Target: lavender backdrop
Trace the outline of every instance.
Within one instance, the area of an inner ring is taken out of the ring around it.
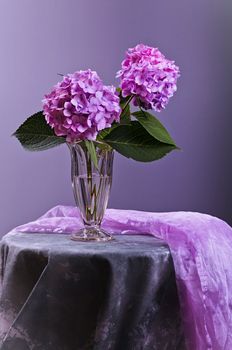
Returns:
[[[191,210],[204,212],[219,216],[231,223],[232,173],[230,145],[232,99],[230,95],[232,47],[230,36],[232,28],[232,0],[175,0],[112,1],[106,0],[42,0],[38,1],[24,0],[0,0],[0,66],[1,70],[0,89],[1,106],[0,151],[0,234],[4,234],[14,226],[36,218],[51,207],[60,203],[73,204],[70,180],[70,163],[68,150],[65,146],[45,152],[31,153],[24,151],[10,135],[27,116],[40,109],[42,97],[59,78],[56,73],[66,73],[81,69],[91,68],[96,70],[106,83],[115,83],[114,77],[127,48],[141,42],[158,47],[169,58],[174,59],[181,69],[182,76],[179,82],[179,89],[166,110],[158,116],[164,123],[183,150],[172,154],[157,163],[145,164],[139,163],[116,156],[114,171],[114,181],[110,203],[110,207],[158,211]]]

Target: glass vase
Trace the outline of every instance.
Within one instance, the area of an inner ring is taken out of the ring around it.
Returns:
[[[81,217],[83,221],[83,228],[71,235],[71,240],[84,241],[108,241],[113,239],[111,235],[100,227],[108,202],[112,181],[113,160],[114,156],[113,149],[103,143],[95,142],[95,146],[97,159],[97,164],[93,162],[89,152],[84,142],[80,142],[78,143],[68,144],[71,155],[71,175],[73,191],[76,204],[79,208]]]

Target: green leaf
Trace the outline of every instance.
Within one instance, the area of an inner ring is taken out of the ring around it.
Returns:
[[[176,148],[176,146],[161,142],[155,139],[151,136],[139,122],[134,121],[129,125],[121,125],[113,130],[105,137],[104,141],[106,142],[113,148],[122,155],[135,160],[143,162],[148,162],[152,161],[157,160],[163,157],[168,153]]]
[[[53,130],[47,123],[44,116],[42,111],[41,111],[29,117],[15,132],[12,136],[16,137],[24,148],[31,151],[39,151],[46,150],[66,142],[65,137],[59,137],[55,135]]]
[[[133,116],[135,116],[139,123],[146,129],[149,134],[159,141],[170,145],[176,146],[175,143],[165,128],[157,118],[151,114],[142,110],[132,113]]]
[[[86,140],[84,141],[87,149],[90,155],[90,157],[95,167],[98,169],[98,164],[96,151],[93,141],[89,140]]]
[[[99,141],[103,141],[106,136],[114,129],[120,125],[119,123],[114,123],[110,128],[106,128],[100,131],[97,137],[98,142]]]

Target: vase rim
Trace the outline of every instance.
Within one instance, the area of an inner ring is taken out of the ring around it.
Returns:
[[[71,142],[66,141],[66,144],[69,146],[67,147],[72,147],[77,145],[81,145],[85,140],[79,140]],[[110,149],[112,149],[112,147],[110,145],[103,141],[95,140],[91,140],[97,145],[103,145]]]

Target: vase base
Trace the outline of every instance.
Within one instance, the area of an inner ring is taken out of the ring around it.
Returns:
[[[71,235],[71,240],[78,241],[86,241],[84,242],[91,241],[95,241],[102,242],[114,240],[114,238],[108,233],[104,230],[99,228],[92,227],[90,228],[85,228],[81,229],[77,232]]]

